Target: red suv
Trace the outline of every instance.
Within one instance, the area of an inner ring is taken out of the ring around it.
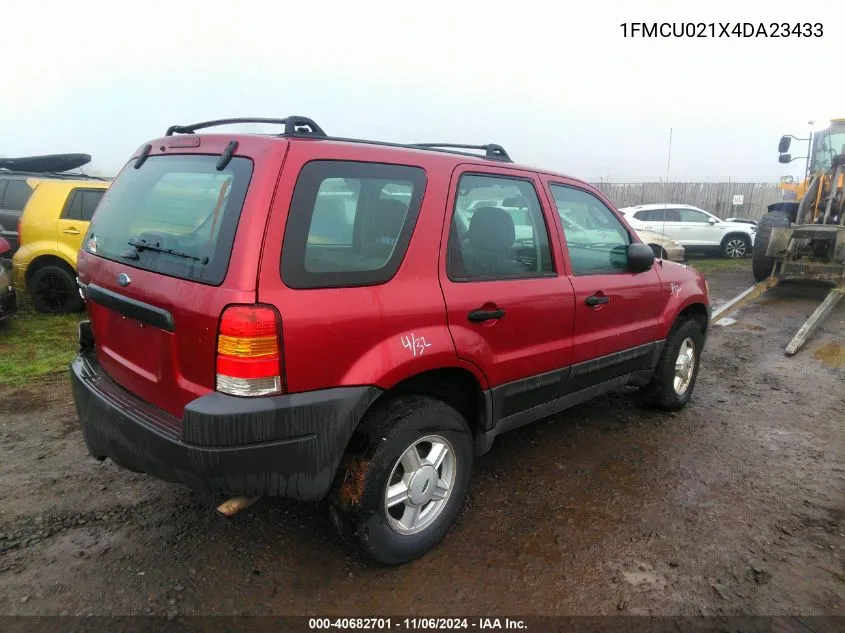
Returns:
[[[78,258],[78,276],[89,319],[80,324],[80,354],[70,365],[76,405],[87,446],[94,457],[200,490],[252,497],[265,495],[329,501],[331,516],[341,532],[377,561],[396,565],[433,548],[454,521],[467,494],[474,457],[489,450],[496,436],[625,385],[643,386],[651,401],[668,410],[684,407],[693,392],[709,321],[708,287],[702,275],[684,266],[657,259],[603,195],[583,181],[514,164],[501,146],[407,145],[329,137],[309,118],[231,119],[170,128],[164,137],[141,146],[114,181],[95,213]],[[196,134],[200,129],[240,122],[278,123],[285,127],[280,135]],[[579,224],[564,220],[578,212]]]

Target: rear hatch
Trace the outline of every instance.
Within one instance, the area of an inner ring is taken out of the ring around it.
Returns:
[[[187,403],[215,389],[215,361],[219,318],[227,305],[254,303],[259,256],[270,203],[288,142],[280,139],[211,135],[183,137],[181,142],[196,145],[196,153],[169,153],[165,144],[180,142],[178,137],[155,142],[148,158],[132,159],[115,180],[98,207],[83,242],[78,261],[79,280],[83,285],[99,362],[111,379],[142,399],[180,418]],[[238,150],[228,162],[220,160],[233,138],[239,139]]]

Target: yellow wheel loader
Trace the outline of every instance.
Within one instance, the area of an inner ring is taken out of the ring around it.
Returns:
[[[796,184],[783,180],[780,186],[786,199],[768,206],[768,211],[758,223],[753,249],[752,263],[754,279],[758,283],[712,314],[714,322],[765,293],[770,288],[787,279],[815,280],[830,283],[833,287],[825,299],[799,330],[785,350],[788,355],[796,353],[845,294],[845,119],[833,119],[826,128],[811,133],[809,141],[805,178]],[[793,136],[785,134],[779,142],[779,162],[785,164],[795,160],[788,152]]]

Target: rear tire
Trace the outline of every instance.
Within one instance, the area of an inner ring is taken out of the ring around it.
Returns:
[[[761,282],[767,278],[772,274],[774,267],[774,258],[766,256],[766,252],[770,242],[772,230],[775,228],[784,228],[789,227],[790,221],[787,215],[780,211],[773,211],[768,213],[758,222],[752,258],[752,269],[754,278],[756,282]]]
[[[37,312],[59,314],[77,312],[82,309],[83,303],[78,290],[75,277],[67,268],[56,265],[46,265],[37,269],[30,278],[27,284],[29,292]]]
[[[691,399],[699,371],[704,338],[700,325],[695,320],[684,319],[676,323],[664,345],[660,359],[650,383],[643,388],[643,394],[650,404],[661,409],[670,411],[682,409]]]
[[[346,455],[330,496],[330,510],[332,519],[342,538],[359,549],[365,556],[379,563],[394,565],[410,561],[433,549],[446,534],[461,510],[469,487],[474,453],[471,432],[464,418],[453,408],[440,401],[425,396],[403,395],[377,405],[367,414],[356,432],[360,444]]]
[[[747,237],[740,235],[728,235],[723,241],[721,248],[721,253],[724,258],[735,259],[743,259],[748,253],[750,249],[750,241]]]

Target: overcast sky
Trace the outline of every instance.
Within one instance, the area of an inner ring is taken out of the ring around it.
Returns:
[[[145,140],[160,136],[170,124],[236,116],[310,115],[330,134],[404,142],[428,141],[503,144],[515,160],[586,178],[632,181],[665,179],[670,126],[673,130],[670,180],[774,180],[783,174],[801,175],[804,161],[779,166],[775,147],[782,132],[806,137],[808,119],[845,115],[845,82],[832,73],[845,29],[832,4],[821,0],[748,2],[625,2],[618,0],[571,2],[410,1],[304,2],[121,2],[12,3],[6,0],[0,42],[5,78],[0,104],[0,155],[15,156],[78,151],[94,155],[91,167],[113,174]],[[623,37],[622,22],[821,22],[822,38],[651,39]],[[803,155],[804,145],[795,143],[792,155]]]

